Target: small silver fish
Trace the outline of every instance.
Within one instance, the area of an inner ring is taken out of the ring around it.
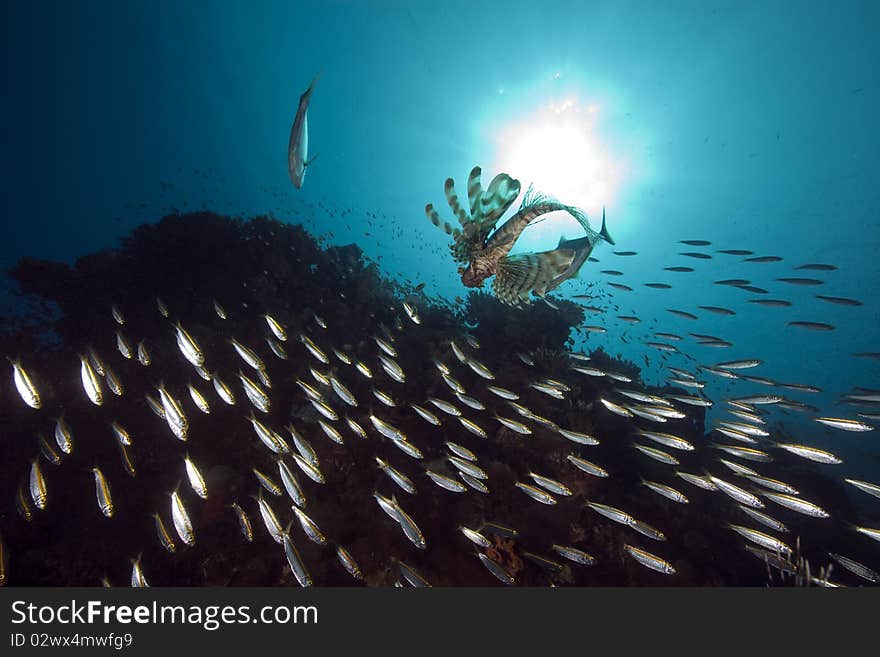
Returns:
[[[302,587],[308,587],[312,585],[312,580],[300,555],[287,532],[282,532],[280,541],[279,542],[283,544],[285,555],[292,572]]]
[[[103,405],[103,394],[101,385],[97,374],[88,359],[84,356],[80,354],[81,368],[81,376],[82,384],[87,396],[92,403],[98,406]]]
[[[149,366],[151,363],[151,357],[148,349],[145,344],[143,340],[138,342],[137,349],[137,358],[139,363],[144,366]]]
[[[327,539],[316,523],[300,508],[295,504],[290,506],[294,512],[303,530],[306,534],[308,538],[318,545],[326,545]]]
[[[467,360],[467,364],[479,377],[489,380],[494,380],[495,376],[484,364],[474,359],[470,358]]]
[[[184,543],[192,547],[195,543],[195,539],[190,518],[176,489],[171,493],[171,510],[173,523],[179,536]]]
[[[624,544],[624,548],[628,554],[640,564],[651,569],[664,574],[671,575],[676,573],[676,569],[667,561],[657,556],[638,548],[628,544]]]
[[[418,415],[431,424],[436,426],[440,426],[441,422],[439,418],[430,412],[426,409],[416,404],[412,403],[409,405],[415,410]]]
[[[454,442],[446,441],[445,443],[449,450],[458,456],[469,461],[476,461],[477,459],[476,455],[471,451],[464,447]]]
[[[207,485],[202,475],[195,464],[193,463],[188,454],[187,453],[184,460],[185,464],[185,468],[190,485],[194,492],[202,499],[207,499],[208,497]]]
[[[660,483],[646,480],[643,479],[641,483],[662,496],[675,502],[686,504],[690,502],[685,495],[673,488]]]
[[[461,411],[450,403],[440,399],[432,397],[428,397],[427,401],[439,409],[448,414],[456,417],[461,416]]]
[[[496,420],[506,427],[516,432],[524,435],[528,435],[532,433],[532,431],[529,427],[522,423],[506,417],[495,415]]]
[[[121,331],[117,330],[116,333],[116,339],[117,347],[122,356],[127,359],[132,359],[134,356],[134,352],[130,344]]]
[[[275,319],[270,314],[265,314],[264,317],[270,330],[277,339],[283,342],[287,341],[287,333],[284,327]]]
[[[465,485],[445,475],[430,470],[426,470],[426,474],[440,487],[450,491],[458,493],[465,492],[467,489]]]
[[[513,391],[503,388],[491,385],[486,388],[494,394],[504,399],[509,400],[514,400],[514,401],[519,399],[519,395]]]
[[[787,508],[802,514],[818,518],[829,518],[830,514],[820,507],[804,499],[786,494],[765,492],[761,494],[766,498],[779,504]]]
[[[484,439],[488,439],[488,434],[478,425],[472,421],[462,416],[458,416],[458,419],[463,426],[470,432],[475,435]]]
[[[345,569],[357,580],[363,580],[362,572],[352,556],[344,547],[337,545],[337,556]]]
[[[827,451],[807,446],[795,444],[775,443],[775,446],[807,459],[824,464],[838,464],[843,463],[842,459]]]
[[[154,520],[154,523],[160,543],[166,551],[173,554],[176,553],[177,547],[172,537],[168,531],[161,517],[157,512],[153,512],[152,516]]]
[[[334,442],[341,445],[344,445],[344,440],[342,436],[337,429],[320,419],[318,422],[325,434]]]
[[[31,466],[29,480],[29,487],[31,498],[38,509],[45,510],[47,503],[47,490],[45,480],[39,465],[38,459],[31,460]]]
[[[650,457],[662,463],[673,465],[679,465],[679,461],[672,455],[657,449],[636,443],[632,446]]]
[[[375,459],[380,470],[381,470],[393,480],[397,485],[408,493],[412,494],[416,494],[416,488],[412,480],[400,471],[389,464],[376,455]]]
[[[593,565],[595,562],[595,558],[582,550],[569,546],[563,546],[558,544],[554,544],[550,547],[560,555],[576,563],[583,565]]]
[[[548,505],[554,505],[558,502],[552,495],[532,485],[521,482],[516,482],[515,485],[530,497],[535,500]]]
[[[305,507],[307,502],[305,495],[295,475],[280,456],[277,460],[280,476],[284,487],[292,501],[299,507]]]
[[[98,508],[105,517],[112,518],[115,510],[111,496],[109,486],[103,474],[99,468],[96,466],[92,468],[95,483]]]
[[[187,386],[192,401],[201,412],[206,414],[210,414],[210,408],[209,404],[205,398],[192,384],[188,383]]]
[[[368,436],[366,432],[362,426],[354,420],[345,415],[345,420],[350,429],[355,433],[361,438],[366,440]]]
[[[71,454],[73,447],[73,434],[68,424],[64,421],[63,417],[58,417],[56,420],[56,424],[54,434],[56,442],[60,449],[66,454]]]
[[[276,482],[256,468],[252,466],[251,470],[257,479],[260,485],[268,492],[275,496],[281,496],[282,492],[281,489]]]
[[[234,338],[228,340],[239,356],[251,367],[256,370],[265,370],[266,368],[264,363],[258,354],[238,341]]]
[[[566,458],[570,462],[582,471],[594,476],[603,477],[608,477],[609,473],[603,468],[591,462],[569,453]]]

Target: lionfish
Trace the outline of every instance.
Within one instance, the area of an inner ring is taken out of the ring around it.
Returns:
[[[481,187],[481,167],[474,167],[470,173],[467,189],[470,213],[460,204],[452,177],[445,181],[445,198],[462,228],[454,228],[446,221],[442,228],[455,240],[450,247],[454,260],[462,265],[457,269],[465,287],[481,287],[486,279],[493,276],[492,288],[498,299],[505,304],[517,306],[531,303],[530,292],[541,298],[566,280],[576,275],[600,239],[615,244],[606,229],[604,211],[601,228],[598,233],[592,229],[586,216],[579,208],[566,205],[528,188],[519,209],[496,231],[497,222],[520,194],[520,182],[501,172],[494,177],[486,190]],[[566,211],[585,229],[585,237],[572,240],[561,238],[556,249],[541,252],[507,255],[525,228],[541,216],[554,211]],[[434,226],[441,226],[440,217],[430,202],[424,210]]]

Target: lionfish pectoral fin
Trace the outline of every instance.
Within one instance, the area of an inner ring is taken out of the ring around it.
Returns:
[[[493,283],[493,290],[501,302],[510,305],[518,305],[523,302],[529,303],[529,293],[533,292],[538,296],[543,296],[551,287],[556,278],[567,271],[576,254],[573,249],[557,249],[552,251],[536,253],[519,254],[503,258],[499,263]]]
[[[471,216],[476,219],[478,210],[479,210],[482,197],[481,170],[480,166],[476,166],[470,171],[467,187],[467,191],[470,207]]]
[[[467,216],[460,204],[458,195],[455,189],[453,178],[448,178],[445,182],[444,190],[447,201],[454,216],[462,222],[467,219]]]
[[[434,210],[433,204],[428,203],[425,208],[426,215],[433,225],[440,227],[440,220],[439,215],[435,209]]]
[[[482,197],[480,211],[481,221],[488,225],[494,225],[507,210],[519,195],[521,188],[520,182],[504,173],[500,173],[493,178],[486,192]]]

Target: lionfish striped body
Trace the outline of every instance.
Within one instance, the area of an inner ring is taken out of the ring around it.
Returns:
[[[470,214],[461,206],[452,178],[446,179],[445,192],[448,204],[461,225],[461,229],[453,229],[448,222],[442,225],[446,233],[452,235],[454,241],[450,248],[455,260],[463,265],[458,269],[465,287],[481,287],[487,278],[494,276],[493,290],[500,301],[509,305],[531,303],[530,292],[542,296],[576,274],[600,238],[614,244],[605,228],[604,213],[602,227],[599,233],[591,229],[587,218],[582,211],[536,193],[529,187],[518,211],[495,231],[496,223],[519,195],[520,183],[505,173],[497,174],[484,193],[481,183],[481,169],[475,166],[468,179]],[[543,215],[556,211],[566,211],[585,229],[586,237],[575,240],[561,240],[556,250],[514,255],[507,255],[527,226]],[[432,204],[427,204],[425,213],[435,226],[440,226],[440,218]]]

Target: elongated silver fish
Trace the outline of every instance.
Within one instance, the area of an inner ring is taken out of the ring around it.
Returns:
[[[138,342],[137,349],[137,358],[139,363],[144,366],[149,366],[151,363],[151,357],[148,349],[146,346],[145,342],[142,340]]]
[[[515,582],[515,577],[505,569],[505,567],[490,557],[483,553],[478,553],[478,557],[488,571],[500,581],[507,585],[513,585]]]
[[[764,513],[745,505],[739,505],[739,508],[745,513],[757,521],[775,531],[784,533],[788,532],[788,528],[783,523]]]
[[[192,336],[178,322],[175,323],[176,335],[176,342],[181,352],[190,363],[195,366],[203,366],[205,362],[205,356],[201,348]]]
[[[306,534],[308,538],[318,545],[326,545],[327,539],[316,523],[300,508],[295,504],[290,506],[294,512],[303,530]]]
[[[488,479],[488,474],[481,468],[473,462],[453,456],[448,457],[448,459],[451,464],[460,472],[467,474],[475,479],[484,480]]]
[[[470,450],[456,443],[447,440],[445,443],[449,450],[461,458],[470,461],[475,462],[477,459],[476,455]]]
[[[545,476],[540,475],[533,472],[529,472],[528,475],[539,486],[551,492],[564,496],[571,496],[572,492],[570,488],[558,481]]]
[[[527,425],[512,419],[503,416],[495,415],[496,420],[506,427],[520,434],[527,435],[531,434],[532,430]]]
[[[439,418],[435,415],[426,409],[416,404],[412,403],[409,405],[415,410],[418,415],[431,424],[436,426],[440,426],[441,422]]]
[[[334,426],[330,425],[322,420],[319,420],[318,422],[325,434],[334,442],[341,445],[344,445],[344,440],[342,436],[338,430]]]
[[[205,398],[193,385],[188,383],[187,386],[192,401],[201,412],[206,414],[210,414],[210,406]]]
[[[253,542],[253,534],[251,522],[243,508],[236,502],[233,502],[231,506],[235,512],[239,523],[240,528],[244,537],[247,542]]]
[[[461,416],[461,411],[450,403],[440,399],[432,397],[428,397],[427,401],[439,409],[448,414],[454,416]]]
[[[115,510],[112,500],[109,487],[105,477],[99,468],[96,466],[91,469],[94,476],[96,491],[96,496],[98,507],[102,514],[108,518],[112,518]]]
[[[270,409],[270,400],[266,392],[255,382],[239,371],[239,378],[243,386],[246,395],[254,407],[264,413],[268,413]]]
[[[552,495],[541,489],[526,483],[520,482],[516,482],[515,485],[530,497],[535,500],[544,504],[553,505],[557,503],[557,501]]]
[[[817,448],[797,444],[775,443],[775,446],[807,459],[824,464],[838,464],[843,463],[843,460],[831,453]]]
[[[307,503],[306,497],[298,480],[293,472],[280,456],[278,457],[277,462],[282,483],[292,501],[299,507],[304,508]]]
[[[396,516],[397,521],[407,537],[413,545],[420,549],[426,549],[426,541],[424,536],[418,526],[409,514],[404,511],[394,497],[392,497],[392,507]]]
[[[311,95],[315,85],[321,73],[319,73],[300,97],[295,117],[291,129],[288,147],[288,170],[291,181],[297,189],[301,189],[307,168],[318,155],[313,155],[311,159],[308,158],[308,120],[307,116]]]
[[[875,484],[868,482],[847,478],[846,477],[845,481],[858,489],[875,497],[880,498],[880,485]]]
[[[71,454],[73,449],[73,435],[69,426],[62,417],[57,417],[54,435],[56,442],[60,449],[66,454]]]
[[[802,514],[818,518],[829,518],[830,514],[820,507],[802,498],[786,494],[765,492],[761,494],[766,498],[779,504],[787,508]]]
[[[639,429],[635,432],[660,444],[676,449],[686,451],[691,451],[695,448],[691,443],[677,436],[670,434]]]
[[[370,416],[370,421],[378,432],[387,438],[406,441],[406,435],[398,428],[384,421],[372,414]]]
[[[98,406],[103,405],[103,396],[102,387],[98,376],[90,362],[85,356],[80,355],[81,367],[81,376],[82,384],[87,396],[92,403]]]
[[[748,540],[753,542],[769,550],[786,555],[792,554],[792,549],[782,541],[764,533],[747,527],[731,524],[729,527]]]
[[[411,494],[416,494],[416,488],[411,479],[400,471],[389,464],[378,456],[376,456],[375,459],[379,468],[401,488]]]
[[[660,483],[646,480],[643,479],[641,483],[666,498],[678,503],[688,503],[689,501],[685,495],[673,488]]]
[[[664,574],[671,575],[676,573],[676,569],[667,561],[657,556],[629,544],[625,544],[624,547],[627,553],[640,564],[651,569]]]
[[[289,533],[285,531],[281,533],[281,539],[279,542],[283,544],[285,555],[292,572],[302,587],[308,587],[312,585],[312,580],[298,551],[290,538]]]
[[[182,500],[179,495],[176,488],[171,495],[171,510],[173,523],[179,536],[184,543],[192,547],[195,543],[195,539],[191,521]]]
[[[636,443],[632,446],[653,459],[665,464],[674,465],[679,465],[679,461],[672,455],[657,449]]]
[[[217,394],[227,405],[236,405],[236,399],[234,394],[230,387],[221,379],[216,372],[212,377],[212,383]]]
[[[341,545],[337,545],[336,553],[340,562],[347,571],[357,580],[363,580],[363,575],[358,565],[348,550]]]
[[[464,427],[471,433],[479,437],[484,439],[488,439],[488,434],[478,425],[464,416],[459,416],[457,418]]]
[[[279,521],[277,516],[272,508],[262,496],[262,490],[257,497],[258,506],[263,520],[268,532],[275,542],[281,544],[285,533]]]
[[[45,510],[47,503],[47,490],[45,480],[39,465],[38,459],[32,459],[29,480],[29,487],[31,498],[38,509]]]
[[[198,468],[192,461],[187,452],[184,460],[185,464],[185,468],[190,485],[193,490],[201,499],[208,499],[208,492],[205,480]]]
[[[559,433],[567,439],[578,444],[589,445],[598,445],[599,441],[592,435],[567,429],[557,428],[558,433]]]
[[[595,562],[595,558],[584,551],[571,546],[565,546],[557,544],[553,544],[551,548],[560,555],[576,563],[583,565],[593,565]]]
[[[861,563],[835,553],[828,552],[830,557],[844,568],[862,578],[873,583],[880,583],[880,574]]]
[[[234,338],[231,338],[229,341],[239,356],[251,367],[256,370],[265,370],[265,364],[255,351],[244,345]]]
[[[716,487],[727,495],[739,502],[753,508],[764,508],[764,505],[758,497],[743,489],[710,474],[706,472],[706,477],[715,484]]]
[[[591,462],[569,453],[566,458],[570,462],[582,471],[594,476],[603,477],[608,477],[609,473],[603,468]]]
[[[848,431],[861,432],[873,431],[874,427],[863,422],[849,419],[823,417],[814,418],[816,421],[831,427]]]
[[[152,517],[153,517],[156,530],[160,543],[166,551],[173,554],[177,552],[177,547],[171,535],[167,529],[161,517],[158,512],[153,512]]]
[[[466,486],[458,481],[440,473],[430,470],[426,470],[426,474],[440,487],[453,492],[459,493],[464,492],[467,490]]]
[[[268,492],[275,496],[281,496],[282,492],[281,489],[276,482],[267,475],[256,468],[252,466],[251,470],[257,479],[260,485]]]

